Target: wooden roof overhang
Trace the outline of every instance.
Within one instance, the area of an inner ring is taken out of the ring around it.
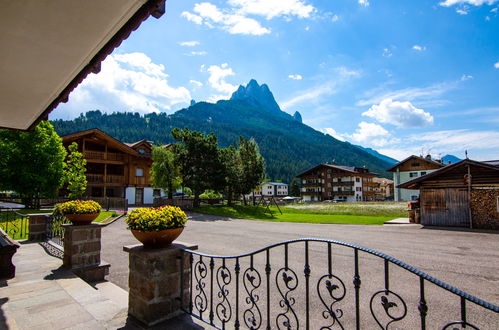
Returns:
[[[17,0],[0,2],[0,46],[2,50],[0,57],[0,127],[19,130],[32,130],[40,121],[48,118],[48,114],[62,102],[67,102],[70,94],[90,73],[98,73],[103,60],[151,15],[157,18],[161,17],[165,11],[165,0],[91,0],[79,1],[57,0]]]
[[[414,189],[419,189],[423,186],[434,187],[463,187],[467,186],[464,176],[468,173],[468,166],[470,166],[471,182],[473,186],[478,186],[499,185],[499,166],[490,165],[485,162],[481,162],[467,159],[461,161],[444,167],[438,170],[398,185],[397,188]]]
[[[108,143],[108,145],[116,149],[132,155],[138,157],[143,156],[132,148],[111,136],[96,128],[91,129],[70,134],[61,137],[63,141],[63,143],[68,144],[81,138],[87,138],[96,142],[100,141],[104,141]]]
[[[421,161],[429,163],[438,167],[444,167],[445,165],[443,164],[427,158],[414,155],[411,155],[405,159],[395,164],[391,167],[386,170],[388,172],[392,172],[396,170],[396,168],[402,165],[408,161],[411,160],[415,159]]]

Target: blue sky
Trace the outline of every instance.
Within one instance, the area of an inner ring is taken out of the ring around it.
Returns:
[[[69,103],[58,106],[50,118],[74,118],[84,111],[99,109],[104,112],[122,111],[171,113],[187,106],[191,100],[212,102],[228,98],[237,87],[253,78],[259,82],[268,84],[281,108],[291,114],[298,110],[302,115],[304,123],[342,140],[372,148],[397,159],[402,159],[411,154],[431,153],[436,156],[450,153],[462,158],[466,148],[471,159],[499,159],[499,0],[334,0],[244,0],[210,1],[168,0],[166,14],[158,20],[150,17],[104,62],[100,73],[89,77],[71,94]]]

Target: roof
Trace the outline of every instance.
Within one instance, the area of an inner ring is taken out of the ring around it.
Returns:
[[[67,102],[70,94],[89,74],[99,72],[102,61],[151,15],[159,19],[165,10],[165,0],[92,0],[80,1],[54,0],[48,1],[24,0],[22,1],[0,1],[0,43],[3,49],[0,64],[0,128],[8,128],[22,130],[32,129],[62,102]]]
[[[413,155],[411,155],[405,159],[395,164],[391,167],[386,170],[387,171],[389,172],[393,172],[396,168],[400,166],[406,162],[412,159],[417,159],[421,161],[422,161],[436,165],[440,167],[444,167],[445,165],[439,162],[424,157]]]
[[[122,142],[111,136],[96,128],[77,132],[67,135],[61,136],[63,142],[69,142],[80,138],[84,136],[94,135],[103,140],[111,141],[112,146],[122,151],[135,156],[144,156],[132,148],[127,144]]]
[[[393,180],[385,178],[376,177],[372,179],[374,180],[372,181],[376,182],[389,184],[393,184],[394,182]]]
[[[269,184],[279,186],[287,186],[289,185],[285,183],[273,182],[265,182],[262,184]]]
[[[322,166],[326,166],[326,167],[338,169],[355,174],[357,174],[378,175],[375,173],[369,172],[365,173],[357,172],[356,167],[348,166],[344,166],[329,164],[320,164],[303,172],[295,176],[299,177]]]
[[[475,161],[470,159],[465,159],[453,164],[448,165],[440,169],[425,175],[406,182],[401,184],[397,186],[397,188],[414,189],[418,189],[422,182],[432,179],[457,168],[461,166],[472,165],[497,171],[499,176],[499,166],[496,166],[489,164],[486,162]]]

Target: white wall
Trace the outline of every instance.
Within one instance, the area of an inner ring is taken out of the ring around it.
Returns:
[[[397,188],[395,187],[398,185],[414,179],[421,176],[421,172],[426,172],[426,175],[437,170],[435,169],[433,170],[404,171],[398,172],[393,172],[394,190],[394,195],[395,201],[411,201],[413,196],[419,196],[419,190],[413,190]],[[418,176],[410,177],[410,173],[413,173],[416,172]]]

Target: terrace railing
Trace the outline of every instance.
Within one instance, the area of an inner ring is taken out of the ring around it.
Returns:
[[[9,237],[15,240],[28,239],[29,223],[29,217],[25,214],[20,213],[18,209],[6,209],[0,208],[0,226]]]
[[[61,224],[67,224],[72,223],[66,217],[60,214],[54,214],[47,216],[45,235],[47,239],[42,244],[50,254],[54,256],[62,259],[64,255],[64,235],[65,231]]]
[[[185,249],[182,258],[188,258],[189,262],[184,266],[184,259],[179,262],[180,274],[184,274],[184,267],[190,265],[190,278],[180,279],[180,292],[184,292],[184,286],[190,286],[190,296],[180,298],[181,310],[217,328],[282,329],[440,329],[445,330],[464,329],[497,329],[499,324],[499,307],[475,297],[441,281],[391,256],[357,245],[334,240],[314,239],[299,239],[275,244],[251,253],[234,256],[209,255]]]

